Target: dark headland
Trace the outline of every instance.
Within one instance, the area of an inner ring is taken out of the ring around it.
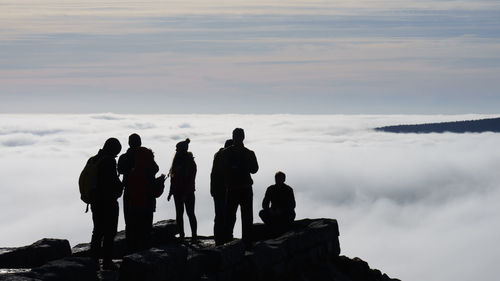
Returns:
[[[214,246],[213,237],[200,237],[196,243],[176,238],[177,228],[174,220],[161,221],[154,224],[152,235],[152,249],[126,255],[125,248],[124,232],[119,232],[115,239],[114,262],[120,266],[118,270],[96,270],[97,266],[89,256],[89,244],[80,244],[71,248],[67,239],[42,239],[29,246],[14,248],[0,248],[0,280],[21,281],[47,280],[52,281],[120,280],[125,281],[213,281],[304,281],[308,280],[329,281],[387,281],[396,280],[376,269],[371,269],[368,263],[358,258],[350,258],[340,255],[339,234],[337,221],[333,219],[302,219],[294,222],[292,229],[280,235],[271,235],[263,224],[254,224],[254,235],[253,247],[249,250],[245,250],[245,245],[238,239],[220,246]]]
[[[375,128],[376,131],[379,131],[395,133],[442,133],[446,132],[457,133],[472,133],[493,132],[497,133],[500,132],[500,118],[491,118],[487,119],[473,120],[449,122],[433,123],[420,124],[406,125],[401,125],[387,126]]]

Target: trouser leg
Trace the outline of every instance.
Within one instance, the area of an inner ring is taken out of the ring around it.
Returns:
[[[190,224],[192,236],[194,238],[198,237],[197,236],[197,220],[195,214],[195,197],[194,193],[185,196],[185,202],[186,211]]]
[[[115,201],[109,204],[106,208],[105,222],[105,226],[103,246],[103,260],[111,260],[113,255],[113,250],[114,240],[117,230],[119,211],[118,202]]]
[[[147,249],[151,247],[151,236],[153,216],[153,212],[147,211],[142,211],[139,216],[139,220],[137,223],[137,250],[143,250]]]
[[[129,253],[136,252],[139,250],[139,246],[138,246],[140,238],[139,235],[139,228],[140,218],[139,214],[136,213],[138,212],[131,212],[130,211],[129,216],[127,223],[126,241],[127,243],[127,250]]]
[[[146,233],[145,244],[146,248],[150,248],[152,245],[151,237],[153,226],[153,220],[154,214],[152,211],[148,213],[145,221],[146,223],[145,227],[146,231]]]
[[[252,239],[253,217],[253,197],[252,186],[242,189],[240,201],[241,207],[242,229],[242,239],[246,246],[251,246]]]
[[[215,213],[214,224],[214,238],[217,245],[219,245],[223,243],[224,237],[223,239],[224,234],[225,224],[225,204],[226,206],[225,198],[225,194],[220,195],[218,194],[213,198],[214,200]]]
[[[104,215],[102,207],[92,203],[91,208],[92,214],[93,228],[90,246],[91,257],[96,260],[98,260],[100,256],[102,240],[104,236],[104,219],[103,215]]]
[[[227,242],[233,239],[233,231],[236,220],[236,214],[239,203],[239,193],[233,190],[229,190],[227,194],[225,217],[225,222],[224,229],[225,227],[224,235],[224,239],[223,237],[224,242]]]
[[[181,238],[185,237],[184,229],[183,224],[184,203],[184,199],[183,196],[179,195],[174,195],[174,200],[176,212],[176,223],[178,227],[179,233]]]

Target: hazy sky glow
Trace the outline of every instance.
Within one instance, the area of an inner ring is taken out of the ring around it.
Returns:
[[[287,183],[294,188],[297,201],[297,218],[336,218],[339,222],[342,254],[352,257],[358,256],[368,261],[370,265],[404,281],[468,281],[472,280],[493,281],[498,280],[497,263],[500,259],[500,222],[499,218],[500,208],[500,152],[497,148],[500,141],[500,134],[396,134],[376,132],[370,128],[392,124],[475,119],[494,116],[478,115],[399,115],[321,115],[127,115],[105,114],[81,115],[4,115],[0,116],[0,168],[2,180],[0,202],[0,246],[17,246],[29,244],[43,237],[68,238],[72,245],[90,240],[92,224],[90,214],[84,214],[85,205],[79,198],[77,179],[88,157],[96,153],[110,135],[119,138],[125,149],[128,135],[135,131],[142,136],[144,145],[153,149],[162,173],[168,172],[177,142],[187,137],[191,138],[190,150],[194,153],[198,168],[196,184],[196,208],[200,235],[210,235],[213,227],[213,204],[209,192],[209,176],[213,155],[236,126],[246,129],[246,145],[255,151],[260,165],[260,170],[254,177],[254,205],[255,221],[266,187],[273,183],[273,175],[278,169],[287,173]],[[163,196],[158,201],[155,220],[175,218],[174,205]],[[120,230],[124,227],[123,216],[120,212]],[[240,233],[239,218],[236,233]]]
[[[0,112],[69,112],[174,113],[411,113],[496,113],[500,102],[498,75],[500,67],[500,2],[487,0],[471,1],[384,1],[380,0],[366,1],[151,1],[144,3],[117,1],[67,1],[0,0]]]

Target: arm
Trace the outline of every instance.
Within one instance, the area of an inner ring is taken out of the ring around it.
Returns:
[[[191,159],[191,162],[189,166],[189,174],[188,183],[187,183],[189,188],[195,189],[195,182],[197,170],[197,166],[194,160],[195,159]]]
[[[291,209],[295,209],[296,206],[296,202],[294,197],[294,193],[292,188],[290,188],[290,195]]]
[[[219,177],[218,164],[218,154],[217,152],[214,156],[214,158],[211,172],[210,177],[210,193],[213,198],[215,195],[215,191],[217,183],[217,177]]]
[[[152,169],[153,175],[157,175],[156,174],[159,170],[159,166],[157,164],[154,160],[153,158]]]
[[[262,208],[264,209],[268,209],[270,208],[269,204],[270,206],[270,191],[271,187],[268,187],[265,193],[265,194],[262,204]]]
[[[127,154],[122,154],[119,158],[117,167],[119,175],[120,174],[125,174],[129,169],[127,164],[128,160],[127,158]]]
[[[103,159],[102,168],[102,174],[104,182],[104,187],[108,189],[108,193],[111,198],[109,199],[118,199],[122,195],[123,189],[123,185],[118,176],[117,171],[117,167],[115,159],[111,158],[106,158],[108,159]]]
[[[249,171],[251,174],[255,174],[258,170],[259,168],[257,160],[254,152],[250,150],[249,149],[248,160],[248,165]]]
[[[175,190],[175,188],[174,180],[171,174],[170,177],[170,186],[169,193],[167,199],[169,202]]]

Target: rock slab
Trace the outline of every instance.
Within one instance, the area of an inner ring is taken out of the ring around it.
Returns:
[[[40,266],[50,261],[60,259],[71,255],[71,248],[68,240],[58,239],[44,238],[30,245],[16,248],[0,248],[0,268],[31,268]]]

